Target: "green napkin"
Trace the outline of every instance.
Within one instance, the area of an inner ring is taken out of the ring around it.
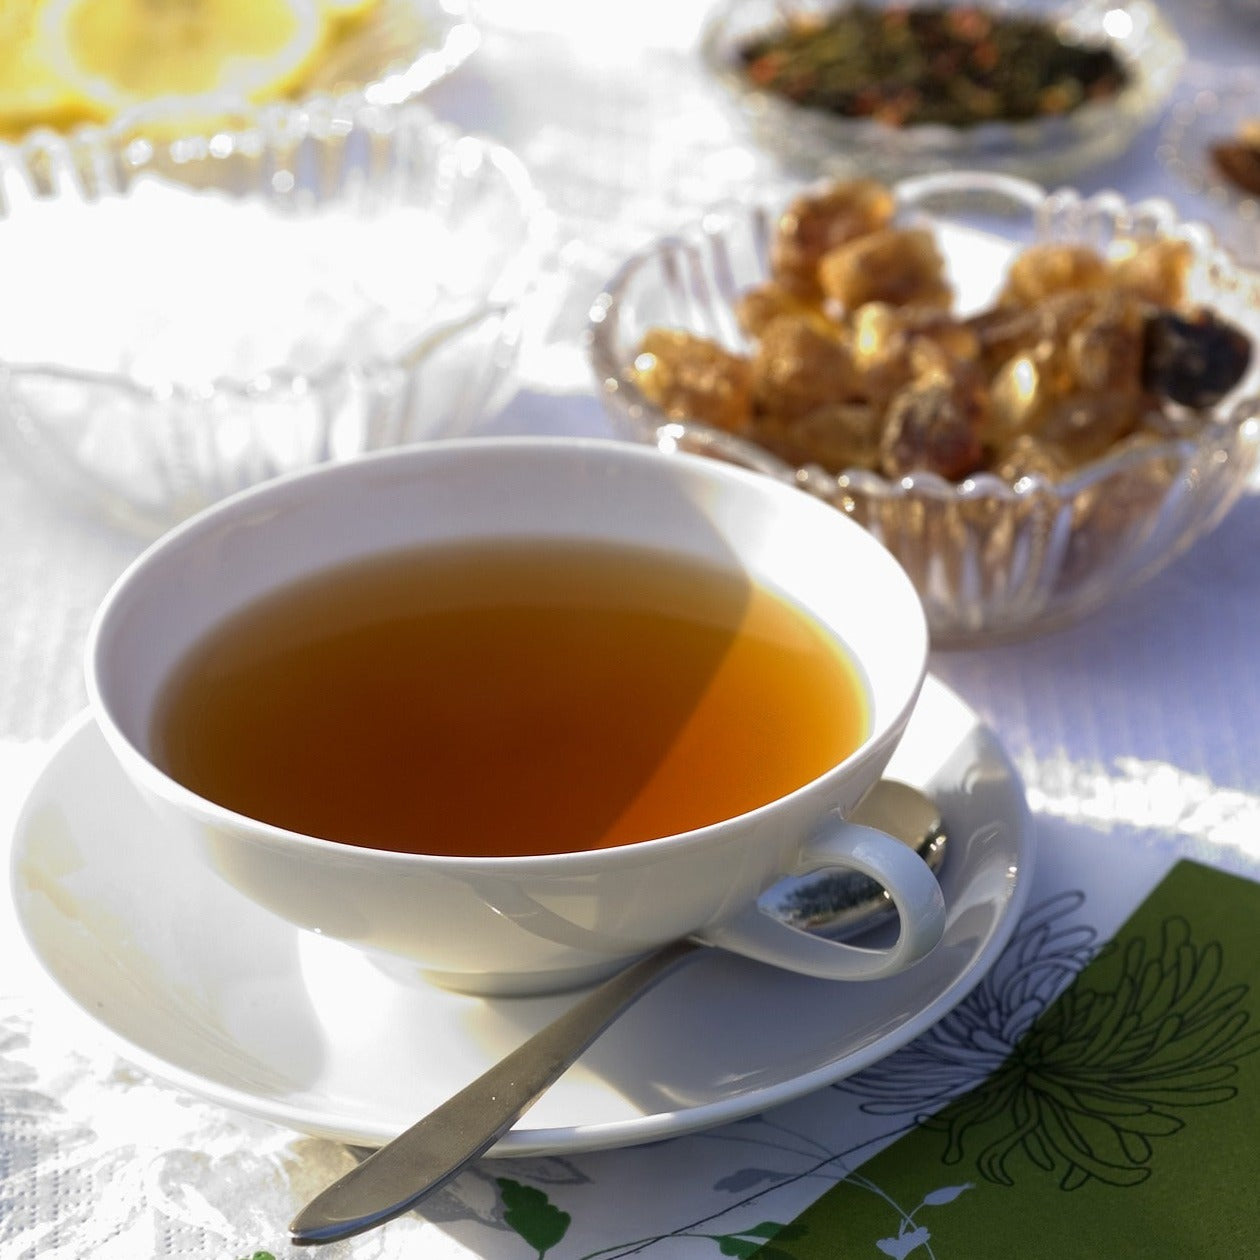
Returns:
[[[1260,994],[1252,982],[1260,973],[1260,885],[1184,861],[1175,867],[1108,945],[1034,1022],[1015,1048],[981,1085],[955,1100],[840,1182],[757,1252],[759,1260],[843,1260],[852,1257],[952,1260],[1162,1257],[1207,1258],[1260,1255]]]

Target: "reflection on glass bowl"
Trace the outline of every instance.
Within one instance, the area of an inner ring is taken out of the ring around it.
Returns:
[[[735,352],[748,351],[734,311],[742,294],[767,279],[771,237],[783,203],[752,202],[715,208],[691,229],[649,245],[623,265],[592,305],[589,347],[596,379],[613,423],[625,435],[669,451],[691,451],[725,459],[791,482],[837,506],[873,532],[903,563],[923,599],[936,646],[969,646],[1040,632],[1088,614],[1151,576],[1217,524],[1244,488],[1260,457],[1260,356],[1255,355],[1241,383],[1181,437],[1174,425],[1167,437],[1123,446],[1058,480],[1036,473],[1010,483],[987,471],[956,483],[926,472],[890,479],[863,468],[829,472],[814,463],[796,467],[736,434],[665,413],[640,391],[633,367],[645,332],[674,327],[707,337]],[[1131,242],[1169,236],[1186,240],[1194,250],[1188,297],[1215,309],[1260,345],[1260,276],[1239,268],[1202,225],[1182,223],[1165,202],[1128,204],[1112,193],[1084,199],[1068,189],[1047,195],[1039,186],[995,174],[963,172],[908,180],[894,186],[899,218],[935,228],[960,310],[981,309],[994,293],[1016,248],[1040,241],[1087,242],[1105,253]]]
[[[5,318],[0,320],[0,442],[29,471],[73,504],[150,535],[226,494],[284,472],[381,448],[469,432],[505,399],[518,347],[522,301],[534,276],[546,221],[522,164],[503,148],[453,132],[413,103],[402,108],[302,111],[263,120],[232,142],[174,156],[171,145],[144,143],[120,151],[92,135],[37,137],[0,154],[0,254],[9,256]]]
[[[852,118],[801,107],[752,84],[739,65],[739,49],[750,38],[781,28],[790,19],[812,19],[845,7],[834,0],[722,0],[700,39],[702,60],[763,147],[776,154],[785,168],[805,176],[863,174],[886,179],[936,170],[993,169],[1050,183],[1069,180],[1085,169],[1117,156],[1156,114],[1175,86],[1184,58],[1184,45],[1150,0],[1083,0],[1079,4],[1052,0],[998,0],[980,7],[992,13],[1042,17],[1054,23],[1067,39],[1110,48],[1128,72],[1129,82],[1117,96],[1084,105],[1064,115],[1011,123],[997,122],[967,127],[921,124],[900,127],[868,118]]]

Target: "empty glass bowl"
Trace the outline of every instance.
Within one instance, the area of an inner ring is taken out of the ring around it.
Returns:
[[[923,599],[936,646],[968,646],[1041,631],[1081,617],[1151,576],[1218,522],[1244,488],[1260,453],[1260,355],[1254,355],[1244,380],[1199,425],[1140,446],[1123,445],[1061,480],[1030,474],[1011,484],[988,472],[955,483],[925,472],[893,480],[859,468],[834,474],[814,465],[793,467],[742,437],[661,411],[637,388],[632,366],[646,331],[666,326],[698,333],[736,352],[749,349],[734,315],[739,296],[768,277],[770,240],[783,202],[717,207],[689,230],[655,242],[624,264],[592,305],[589,348],[599,389],[618,431],[670,451],[694,451],[729,460],[791,482],[837,506],[873,532],[903,563]],[[900,221],[935,226],[960,310],[981,309],[992,297],[1015,250],[1036,241],[1082,242],[1106,252],[1155,236],[1184,238],[1193,248],[1189,299],[1210,305],[1260,344],[1260,276],[1239,268],[1200,225],[1182,223],[1165,202],[1126,203],[1112,193],[1085,199],[1070,190],[1047,195],[1038,185],[989,173],[964,172],[909,180],[893,186]]]
[[[805,176],[864,174],[887,179],[937,170],[994,169],[1050,183],[1067,181],[1085,169],[1121,154],[1141,128],[1151,122],[1175,85],[1185,55],[1183,43],[1150,0],[994,0],[978,7],[981,12],[1043,17],[1068,39],[1109,48],[1128,71],[1128,84],[1114,97],[1086,104],[1066,114],[1015,122],[993,122],[969,127],[928,124],[896,126],[869,118],[851,118],[797,105],[751,83],[740,64],[739,50],[750,38],[783,28],[790,20],[813,19],[848,6],[835,0],[722,0],[709,21],[700,44],[704,64],[764,148],[777,155],[784,167]],[[886,0],[869,0],[878,9]]]
[[[344,108],[331,101],[318,108],[266,111],[250,129],[197,144],[134,139],[120,146],[108,133],[84,131],[63,139],[46,133],[0,153],[0,258],[6,274],[6,315],[0,315],[0,441],[31,473],[75,503],[149,535],[228,493],[287,471],[376,449],[467,432],[505,399],[520,337],[520,305],[535,273],[546,224],[527,173],[507,150],[438,125],[422,106]]]

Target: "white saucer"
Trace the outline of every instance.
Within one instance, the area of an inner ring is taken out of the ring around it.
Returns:
[[[19,921],[39,962],[70,999],[120,1041],[122,1055],[189,1091],[304,1132],[376,1146],[437,1105],[574,1000],[569,996],[485,1000],[389,977],[347,947],[290,927],[208,876],[161,834],[86,715],[64,731],[24,806],[14,835],[13,886]],[[955,695],[930,678],[889,774],[929,789],[944,813],[951,841],[941,879],[950,915],[944,942],[928,959],[890,981],[846,983],[807,979],[712,950],[662,983],[610,1029],[493,1150],[497,1156],[571,1152],[656,1140],[752,1115],[854,1073],[909,1041],[957,1004],[991,966],[1015,926],[1030,881],[1031,829],[1021,783],[997,739]]]

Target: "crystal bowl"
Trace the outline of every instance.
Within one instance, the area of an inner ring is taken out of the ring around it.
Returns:
[[[473,18],[474,0],[379,0],[378,6],[354,24],[352,31],[307,77],[297,95],[297,105],[308,108],[322,96],[352,97],[365,104],[379,106],[406,104],[457,70],[477,48],[481,38]]]
[[[1068,181],[1085,169],[1117,156],[1155,116],[1175,86],[1186,53],[1180,39],[1150,0],[997,0],[982,7],[988,12],[1044,17],[1070,39],[1108,46],[1129,72],[1129,83],[1112,99],[1086,104],[1066,115],[1011,123],[996,122],[969,127],[921,124],[900,127],[867,118],[850,118],[796,105],[752,85],[738,65],[738,50],[751,37],[779,28],[790,18],[819,16],[845,7],[834,0],[722,0],[701,36],[700,51],[705,66],[762,146],[775,154],[786,168],[802,176],[865,174],[887,179],[938,170],[993,169],[1050,183]]]
[[[955,483],[926,472],[891,480],[861,468],[833,474],[815,465],[794,467],[742,437],[659,410],[638,388],[631,369],[645,332],[656,327],[682,328],[740,352],[749,348],[734,318],[739,296],[767,278],[770,240],[783,203],[745,202],[715,208],[689,230],[655,242],[625,262],[593,304],[587,343],[598,386],[617,432],[668,451],[697,451],[757,469],[823,498],[870,529],[902,562],[924,602],[936,647],[973,646],[1043,631],[1082,617],[1147,579],[1216,525],[1243,490],[1260,457],[1260,355],[1254,355],[1245,377],[1193,433],[1114,451],[1059,481],[1035,473],[1010,483],[988,472]],[[1106,252],[1127,242],[1173,235],[1194,249],[1188,297],[1210,305],[1260,344],[1260,275],[1240,268],[1204,226],[1181,222],[1170,205],[1157,201],[1128,204],[1112,193],[1085,199],[1069,189],[1051,193],[1023,180],[979,171],[915,178],[893,185],[899,220],[934,225],[960,309],[980,309],[993,294],[1015,249],[1039,241],[1087,242]]]
[[[1245,265],[1260,265],[1260,193],[1245,190],[1226,178],[1211,157],[1214,144],[1234,139],[1241,126],[1260,118],[1260,72],[1252,68],[1225,69],[1203,63],[1191,65],[1161,127],[1156,155],[1189,200],[1212,225],[1223,242],[1233,248]]]
[[[339,108],[281,111],[222,143],[136,142],[120,150],[106,133],[42,134],[0,151],[0,254],[7,254],[7,320],[0,320],[0,442],[24,468],[71,503],[149,536],[230,492],[288,471],[377,449],[470,432],[508,396],[521,328],[521,312],[547,232],[546,218],[524,168],[508,151],[438,124],[423,106]]]

